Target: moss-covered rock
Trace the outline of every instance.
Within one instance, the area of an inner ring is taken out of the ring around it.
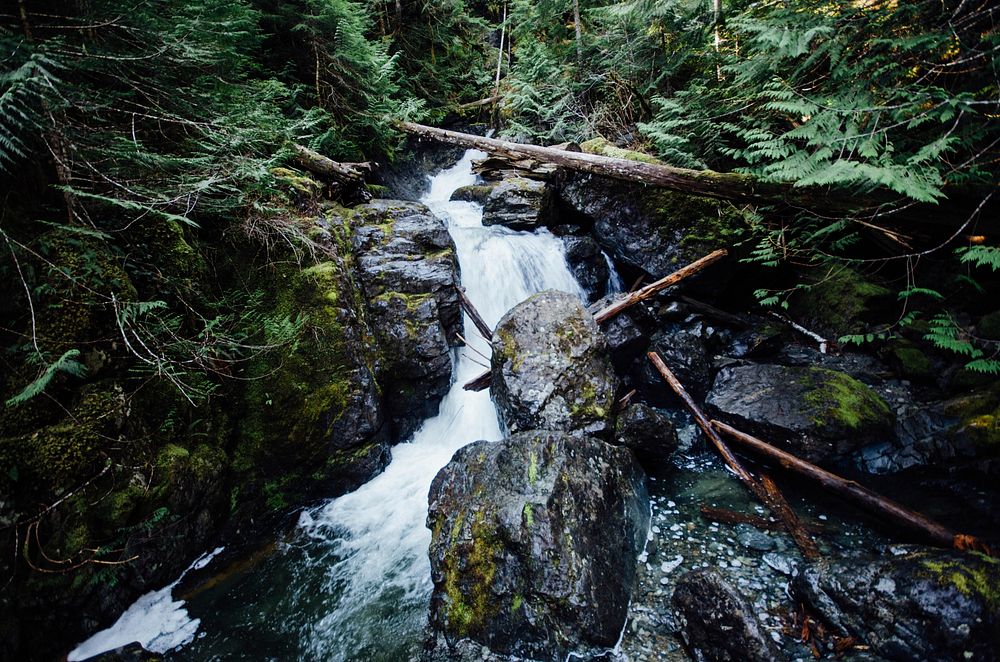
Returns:
[[[791,367],[775,365],[744,365],[724,368],[717,376],[705,404],[720,418],[769,440],[787,445],[807,459],[816,462],[841,457],[870,441],[885,440],[893,435],[894,414],[885,401],[871,388],[843,372],[815,367]]]
[[[807,327],[833,339],[847,335],[861,333],[867,330],[866,317],[872,311],[884,312],[884,306],[890,299],[891,292],[886,288],[867,279],[856,271],[846,267],[834,267],[827,271],[808,273],[806,282],[800,286],[792,301],[792,315]]]
[[[890,347],[889,351],[897,370],[901,376],[908,379],[926,381],[932,380],[935,376],[934,366],[930,359],[920,348],[905,340],[897,340]]]

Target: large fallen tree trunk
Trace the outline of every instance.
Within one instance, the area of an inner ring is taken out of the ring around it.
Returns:
[[[826,187],[796,187],[790,183],[766,183],[746,174],[696,170],[564,150],[483,137],[407,122],[399,122],[400,128],[411,135],[492,153],[516,161],[532,159],[571,169],[626,181],[639,182],[680,192],[743,203],[786,205],[793,208],[815,210],[834,215],[857,215],[897,224],[937,225],[955,229],[974,214],[980,214],[977,232],[995,234],[1000,229],[994,207],[987,209],[983,195],[967,195],[957,191],[945,190],[948,199],[945,205],[917,204],[891,192],[852,196]],[[876,224],[873,229],[886,231]]]
[[[717,420],[711,420],[711,426],[727,435],[741,445],[777,462],[783,467],[814,480],[825,488],[857,504],[870,511],[881,515],[897,524],[919,532],[939,546],[972,549],[989,553],[987,546],[974,537],[957,533],[917,512],[909,509],[864,487],[856,482],[845,479],[773,446],[761,440]]]

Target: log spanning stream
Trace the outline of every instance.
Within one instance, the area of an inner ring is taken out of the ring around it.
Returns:
[[[428,490],[434,476],[459,448],[478,439],[497,440],[502,436],[489,393],[464,391],[462,385],[483,370],[474,351],[462,347],[453,359],[453,386],[440,404],[439,414],[426,420],[411,439],[392,448],[392,461],[383,473],[354,492],[302,512],[296,530],[259,564],[199,593],[186,604],[171,595],[172,585],[143,597],[113,626],[80,645],[69,660],[81,659],[135,641],[172,659],[230,659],[399,660],[414,657],[420,649],[432,586],[427,552],[431,535],[425,525]],[[567,266],[562,241],[546,231],[516,232],[501,226],[483,227],[481,205],[449,200],[456,188],[475,183],[470,161],[484,154],[470,149],[456,165],[433,176],[423,202],[445,222],[454,240],[466,292],[489,326],[495,326],[504,313],[534,293],[548,288],[584,295]],[[489,349],[466,317],[467,339],[488,357]]]

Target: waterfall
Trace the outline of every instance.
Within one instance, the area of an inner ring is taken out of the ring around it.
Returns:
[[[483,371],[489,347],[466,316],[465,327],[470,346],[456,350],[452,387],[441,402],[438,414],[424,421],[411,439],[392,448],[392,460],[384,472],[355,491],[302,512],[294,535],[279,544],[278,551],[251,571],[202,593],[186,606],[200,620],[200,633],[190,636],[199,625],[191,616],[183,623],[186,646],[170,653],[172,659],[222,659],[399,660],[414,657],[420,650],[432,586],[427,552],[431,535],[425,524],[429,486],[435,475],[460,447],[479,439],[499,440],[501,433],[489,392],[466,392],[461,385]],[[464,288],[486,322],[492,326],[513,306],[542,289],[557,289],[584,296],[566,263],[563,242],[547,231],[517,232],[501,226],[483,227],[481,205],[448,199],[457,188],[477,182],[470,163],[484,154],[470,149],[456,165],[432,177],[430,191],[420,200],[446,223],[455,243]],[[125,641],[151,639],[119,632],[108,640]],[[175,623],[178,615],[183,603],[173,602]],[[163,636],[159,641],[180,641]],[[163,599],[172,600],[168,588]]]

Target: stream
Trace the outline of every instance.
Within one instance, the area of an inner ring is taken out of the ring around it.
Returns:
[[[421,648],[432,586],[427,552],[431,535],[425,524],[429,486],[434,477],[458,449],[474,440],[499,440],[502,435],[489,392],[465,392],[461,385],[481,372],[490,347],[471,331],[468,345],[453,354],[453,383],[436,416],[427,419],[409,440],[392,448],[392,461],[384,472],[357,490],[302,512],[296,529],[248,567],[206,587],[185,602],[171,595],[175,584],[143,596],[116,624],[80,645],[68,658],[75,661],[133,641],[175,660],[278,659],[396,661],[413,657]],[[481,204],[449,200],[456,188],[476,183],[470,162],[485,155],[470,149],[457,164],[431,177],[430,188],[421,201],[446,223],[455,244],[464,288],[486,322],[493,327],[511,307],[543,289],[554,289],[585,296],[566,264],[563,242],[546,230],[519,232],[501,226],[483,227]],[[475,329],[466,316],[465,329]]]

